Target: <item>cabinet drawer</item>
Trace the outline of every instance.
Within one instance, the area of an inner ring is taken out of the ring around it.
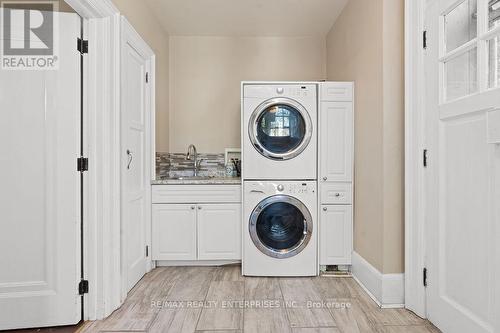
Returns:
[[[348,102],[353,100],[353,84],[350,82],[326,82],[321,84],[321,101],[339,101]]]
[[[321,204],[341,204],[343,205],[352,203],[352,183],[320,183],[320,200]]]
[[[241,185],[152,185],[152,203],[241,203]]]

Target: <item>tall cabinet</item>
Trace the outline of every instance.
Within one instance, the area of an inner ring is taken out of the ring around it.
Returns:
[[[319,261],[320,265],[350,265],[353,248],[353,193],[354,127],[353,102],[354,88],[353,82],[321,82],[320,86],[319,143],[319,168],[320,236],[320,242]]]

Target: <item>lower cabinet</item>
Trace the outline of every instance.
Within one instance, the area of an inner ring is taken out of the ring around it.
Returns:
[[[197,245],[198,260],[222,260],[241,259],[241,204],[207,204],[205,205],[198,205],[197,223],[198,239]]]
[[[241,260],[241,203],[229,203],[227,204],[152,204],[152,260]]]
[[[352,240],[353,238],[353,220],[352,205],[321,205],[320,226],[320,265],[350,265],[353,246]]]
[[[197,240],[196,236],[197,232],[197,228],[196,224],[197,216],[196,205],[184,204],[152,204],[152,260],[196,260],[197,256],[196,247]]]

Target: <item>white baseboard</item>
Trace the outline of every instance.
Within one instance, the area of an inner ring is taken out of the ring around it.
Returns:
[[[352,273],[354,278],[363,288],[377,304],[383,308],[404,308],[404,273],[398,274],[383,274],[380,272],[356,252],[353,252],[352,259]]]

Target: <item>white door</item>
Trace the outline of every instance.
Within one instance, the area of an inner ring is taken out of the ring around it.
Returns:
[[[425,185],[426,201],[426,264],[428,280],[427,289],[427,314],[429,319],[445,333],[500,332],[500,225],[499,214],[500,146],[494,142],[494,134],[499,127],[500,92],[498,88],[500,53],[497,36],[500,32],[498,22],[500,2],[496,1],[480,0],[441,0],[427,2],[426,14],[427,48],[425,57],[426,95],[426,145],[428,156]]]
[[[241,204],[206,204],[204,205],[198,204],[198,213],[197,223],[198,229],[198,260],[241,260]]]
[[[320,265],[351,265],[353,231],[352,214],[352,206],[347,206],[341,205],[337,206],[333,205],[324,205],[321,207],[320,232]]]
[[[150,63],[150,58],[144,50],[143,41],[123,17],[122,22],[121,90],[122,100],[121,106],[122,172],[122,257],[125,293],[129,291],[142,277],[147,271],[149,265],[147,235],[151,217],[150,182],[150,129],[150,110],[151,96],[150,85],[146,76],[149,71]]]
[[[351,102],[322,102],[320,114],[320,177],[323,182],[328,181],[352,181],[353,157],[353,110]]]
[[[196,204],[154,204],[152,207],[152,221],[153,225],[152,234],[152,260],[196,260],[196,245],[197,241],[196,236]]]
[[[81,298],[78,294],[78,283],[80,279],[80,193],[79,174],[76,169],[76,160],[80,153],[80,56],[76,49],[76,40],[80,33],[80,18],[75,14],[61,13],[58,20],[61,27],[59,38],[59,69],[47,71],[29,70],[0,70],[0,287],[0,330],[22,328],[76,324],[81,318]]]

